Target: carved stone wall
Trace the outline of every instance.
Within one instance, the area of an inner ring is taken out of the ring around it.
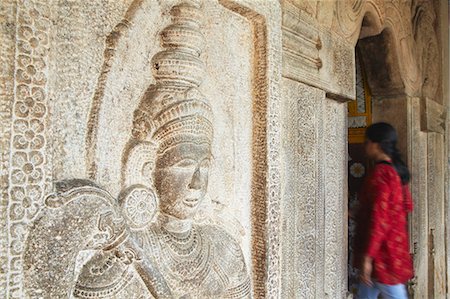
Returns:
[[[319,177],[318,152],[321,148],[318,143],[323,141],[318,138],[320,121],[322,114],[324,93],[317,89],[283,78],[282,98],[289,99],[283,103],[284,119],[283,123],[284,135],[282,140],[283,154],[283,162],[292,167],[286,167],[282,177],[284,182],[283,195],[282,249],[283,255],[283,265],[282,272],[294,279],[282,280],[282,297],[294,297],[299,296],[305,298],[321,297],[324,293],[320,288],[324,273],[323,247],[324,241],[323,237],[324,229],[322,220],[324,207],[323,189],[319,184],[319,179],[324,180]]]
[[[6,237],[1,239],[5,244],[7,258],[4,265],[6,275],[2,279],[2,284],[6,286],[6,296],[20,296],[22,289],[21,283],[22,277],[22,265],[21,256],[23,252],[27,235],[27,227],[38,213],[44,194],[49,191],[51,174],[48,162],[50,160],[48,138],[49,134],[48,127],[48,71],[49,63],[48,54],[51,29],[49,4],[44,2],[28,3],[20,1],[16,3],[6,2],[4,13],[13,18],[4,26],[6,44],[3,58],[9,59],[7,64],[12,61],[15,66],[5,69],[7,75],[4,79],[7,97],[3,103],[6,114],[2,119],[7,139],[3,139],[5,152],[2,163],[5,167],[4,172],[3,198],[7,200],[7,207],[1,218],[5,220]],[[14,46],[8,46],[8,41],[14,41]]]
[[[347,296],[347,102],[355,98],[355,47],[359,47],[373,96],[374,120],[390,120],[400,132],[401,148],[412,170],[412,192],[416,208],[411,219],[411,246],[417,274],[411,288],[416,298],[444,296],[449,270],[444,261],[450,259],[444,233],[446,198],[447,156],[448,82],[448,72],[437,62],[449,56],[442,24],[448,26],[437,7],[449,9],[439,1],[338,0],[334,1],[288,0],[255,1],[247,0],[90,0],[4,0],[0,8],[0,128],[1,132],[0,265],[0,298],[114,296],[121,299],[135,294],[160,298],[177,296],[279,298],[343,298]],[[183,206],[167,204],[171,197]]]
[[[282,298],[340,298],[346,295],[346,259],[341,258],[347,255],[346,248],[340,245],[347,243],[346,232],[346,174],[347,152],[346,135],[346,105],[327,98],[322,90],[284,78],[282,82],[283,112],[282,138],[283,158],[285,165],[283,176],[283,197],[282,248],[283,265],[282,272],[293,279],[282,280]]]
[[[414,266],[416,273],[428,273],[428,261],[429,257],[428,248],[429,237],[428,230],[428,209],[427,198],[428,194],[427,181],[427,133],[420,131],[420,99],[416,98],[412,98],[408,100],[408,111],[407,115],[408,119],[408,164],[411,170],[412,174],[411,191],[414,195],[413,200],[415,208],[412,214],[413,219],[417,219],[411,224],[411,248],[415,258]],[[422,294],[427,294],[428,279],[428,275],[417,275],[416,286],[414,293],[418,296]]]
[[[14,96],[14,70],[15,44],[16,8],[16,4],[12,1],[5,1],[1,8],[1,15],[4,16],[5,26],[1,26],[0,36],[3,42],[0,48],[1,70],[0,86],[1,128],[1,192],[2,192],[0,204],[0,224],[2,228],[0,240],[0,262],[2,269],[6,269],[9,265],[8,252],[8,239],[9,233],[7,228],[8,210],[8,190],[9,174],[7,170],[9,167],[9,146],[11,135],[11,125],[12,107]],[[0,297],[6,297],[6,292],[8,271],[3,270],[0,275]]]
[[[347,290],[347,261],[341,257],[347,257],[347,247],[341,244],[347,244],[347,196],[348,192],[347,183],[347,169],[348,155],[346,115],[347,115],[347,108],[346,104],[337,102],[332,99],[326,98],[324,101],[324,146],[325,152],[323,157],[325,178],[324,179],[324,195],[325,207],[324,211],[325,233],[325,269],[324,290],[326,298],[342,298],[346,296]]]
[[[0,296],[10,298],[47,294],[70,293],[76,282],[77,274],[81,275],[74,292],[74,296],[84,296],[86,282],[84,276],[93,252],[77,253],[78,249],[96,249],[103,241],[83,243],[88,240],[97,213],[119,213],[116,206],[123,196],[124,188],[130,184],[151,183],[153,165],[147,163],[140,173],[137,162],[145,162],[152,153],[147,149],[131,152],[133,158],[128,158],[126,149],[134,130],[133,123],[140,100],[152,84],[168,93],[167,102],[184,87],[178,83],[199,86],[199,91],[211,104],[214,134],[208,193],[193,220],[195,225],[217,227],[219,236],[214,246],[229,247],[223,236],[229,236],[237,245],[247,269],[251,284],[234,290],[233,297],[251,291],[252,297],[278,297],[280,280],[279,265],[280,178],[279,173],[279,98],[278,89],[281,73],[281,29],[277,25],[281,17],[279,4],[275,1],[256,6],[252,1],[95,1],[88,3],[81,1],[7,1],[1,8],[2,19],[8,21],[1,28],[2,43],[1,50],[2,67],[1,92],[2,152],[1,253],[2,271]],[[65,271],[65,259],[57,263],[51,252],[44,251],[46,245],[67,248],[67,255],[72,256]],[[110,222],[116,233],[108,232],[108,238],[121,238],[123,231]],[[135,202],[144,193],[149,201],[153,196],[142,188],[143,193],[129,193]],[[39,279],[35,267],[50,267]],[[223,280],[232,279],[227,273],[214,268]],[[96,237],[104,234],[101,215]],[[79,247],[73,239],[60,242],[60,238],[76,238],[81,237]],[[186,98],[199,97],[198,92],[190,91]],[[46,226],[51,226],[55,233],[48,235]],[[173,129],[191,128],[186,123]],[[88,202],[99,200],[99,207]],[[126,204],[123,216],[128,220]],[[128,240],[137,241],[126,232]],[[172,53],[179,56],[163,56]]]
[[[417,272],[410,289],[416,298],[443,296],[443,286],[448,284],[441,279],[449,272],[445,267],[445,255],[449,256],[442,247],[445,242],[440,233],[436,244],[431,239],[430,224],[436,222],[442,223],[446,216],[442,214],[443,204],[448,201],[442,192],[443,181],[429,186],[431,173],[442,172],[439,166],[447,163],[442,152],[443,143],[441,139],[447,118],[445,110],[448,104],[448,78],[448,71],[441,69],[440,61],[448,56],[448,48],[443,44],[448,43],[448,35],[443,34],[448,26],[442,11],[448,11],[448,3],[436,1],[380,1],[364,0],[325,1],[283,0],[282,4],[283,16],[283,77],[318,88],[317,93],[325,92],[327,97],[340,101],[354,99],[354,48],[358,46],[367,76],[368,83],[373,97],[373,121],[388,121],[394,124],[400,135],[400,146],[413,174],[411,187],[416,208],[411,218],[411,247]],[[296,246],[287,242],[284,254],[286,262],[285,269],[294,269],[291,249]],[[292,215],[296,201],[290,197],[284,209],[288,215]],[[293,296],[294,283],[287,281],[282,290]],[[340,59],[345,62],[331,73],[335,76],[331,81],[326,79],[329,69],[339,64]],[[329,53],[326,36],[335,44],[334,50],[339,59]],[[320,243],[309,255],[310,266],[314,263],[312,256],[322,251]],[[285,89],[287,98],[298,98],[288,92],[294,88],[290,82]],[[322,267],[319,262],[308,268],[305,273]],[[315,296],[321,297],[320,286],[313,286]],[[319,228],[323,225],[320,216],[312,227]],[[309,116],[305,113],[305,125],[314,123]],[[284,226],[283,231],[288,239],[289,233]],[[430,203],[429,191],[435,195]],[[294,115],[292,106],[287,115]],[[295,93],[309,95],[305,90]],[[343,59],[347,52],[350,59]],[[320,108],[316,107],[317,113],[321,115]],[[294,130],[287,125],[287,132]],[[315,139],[315,146],[320,147]],[[348,84],[340,78],[348,80]],[[441,159],[438,164],[435,159]],[[283,223],[289,223],[286,218]],[[318,129],[313,126],[310,130]]]

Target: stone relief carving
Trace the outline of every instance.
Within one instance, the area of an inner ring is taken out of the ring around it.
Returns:
[[[45,189],[39,201],[39,209],[58,211],[66,210],[65,205],[54,208],[44,204],[44,194],[48,194],[52,181],[73,177],[86,177],[84,133],[88,116],[88,107],[95,89],[95,78],[102,69],[101,63],[104,56],[98,51],[104,42],[104,36],[121,19],[128,4],[143,2],[147,8],[153,5],[157,13],[150,9],[145,12],[150,20],[162,14],[156,3],[165,9],[167,2],[153,1],[97,1],[87,4],[77,1],[44,2],[37,0],[15,2],[6,0],[7,6],[2,5],[1,12],[14,12],[13,21],[1,25],[2,30],[7,27],[11,29],[11,38],[6,40],[11,48],[12,74],[15,70],[17,53],[15,33],[24,21],[20,14],[30,7],[31,17],[44,11],[45,29],[50,43],[42,57],[48,65],[45,70],[45,76],[49,75],[49,82],[44,89],[46,97],[45,110],[47,119],[41,134],[47,136],[45,146],[49,151],[45,153],[42,166],[45,170]],[[259,286],[255,296],[276,297],[281,279],[279,271],[280,259],[279,224],[281,217],[279,209],[280,201],[280,165],[278,150],[279,138],[278,91],[281,57],[281,30],[276,25],[280,23],[280,10],[278,1],[255,4],[251,1],[234,1],[223,0],[208,5],[212,12],[224,18],[228,15],[239,16],[247,30],[252,34],[249,42],[239,36],[250,50],[250,60],[245,60],[245,66],[252,70],[249,80],[250,91],[248,95],[250,107],[255,109],[254,115],[249,114],[250,122],[258,132],[247,142],[255,148],[251,162],[256,161],[254,173],[249,175],[257,192],[243,199],[250,201],[252,218],[247,225],[256,224],[256,230],[246,240],[250,245],[245,247],[245,257],[253,263],[252,273]],[[23,297],[23,241],[29,236],[31,220],[24,225],[14,225],[18,228],[12,233],[20,236],[10,237],[10,229],[2,230],[1,248],[0,253],[2,260],[6,257],[6,263],[12,266],[0,274],[0,296],[13,297]],[[3,152],[2,166],[9,170],[2,173],[3,183],[6,187],[12,170],[9,166],[12,149],[9,145],[16,134],[12,130],[12,117],[2,110],[2,120],[7,147]],[[3,226],[10,228],[15,219],[6,216],[12,202],[8,186],[4,191],[1,222]],[[116,203],[118,192],[103,183],[109,178],[98,175],[95,181],[103,191],[109,193]],[[15,91],[15,83],[11,86],[14,92],[7,95],[5,110],[13,107],[20,98]],[[123,179],[124,187],[142,183],[138,178]],[[76,273],[82,272],[81,268],[88,256],[77,258]],[[145,159],[153,155],[140,147],[132,147]],[[43,219],[47,212],[41,212],[35,220],[33,227],[44,223]],[[167,10],[159,18],[164,26],[170,18]],[[150,161],[143,169],[147,173],[154,167]],[[13,246],[21,252],[16,256],[9,254]],[[14,82],[16,76],[7,74],[7,80]],[[22,244],[16,248],[15,239],[22,239]],[[136,23],[131,22],[120,25],[134,27]],[[142,51],[144,59],[148,60],[145,53],[155,53],[151,51]],[[154,34],[148,34],[150,40],[160,36]],[[89,182],[85,182],[87,186],[98,189]],[[76,183],[73,189],[79,190],[80,184]],[[128,166],[130,171],[134,169],[131,162]],[[57,186],[56,194],[65,193],[60,191]],[[74,183],[66,180],[65,184],[70,185]],[[45,10],[40,10],[41,5],[45,6]],[[4,51],[5,41],[0,50]],[[160,46],[155,41],[155,49]],[[235,77],[232,71],[228,76]],[[157,31],[160,26],[153,26]],[[134,108],[136,103],[129,103]],[[103,148],[98,149],[104,154]],[[47,59],[47,49],[50,55]],[[57,131],[57,136],[51,135]],[[149,143],[149,148],[155,146]],[[30,239],[28,244],[34,244]],[[111,89],[107,87],[108,94]]]
[[[386,2],[386,26],[391,32],[393,37],[392,42],[394,43],[397,56],[400,73],[407,94],[413,96],[418,94],[421,86],[421,78],[418,66],[415,60],[415,50],[412,28],[410,20],[412,19],[411,14],[411,4],[409,0],[404,2]]]
[[[346,134],[346,125],[345,116],[347,113],[347,105],[326,98],[324,105],[324,116],[326,120],[324,122],[324,151],[323,156],[326,161],[324,172],[324,182],[325,214],[324,237],[325,241],[324,290],[325,294],[330,298],[344,298],[347,284],[346,273],[347,262],[341,256],[347,256],[347,250],[341,244],[347,244],[347,237],[344,232],[345,224],[345,218],[341,216],[345,214],[345,210],[344,206],[340,204],[342,198],[345,198],[346,192],[346,184],[345,179],[336,180],[335,178],[346,178],[344,166],[347,161],[343,158],[347,152],[347,140],[338,137]]]
[[[289,165],[296,165],[295,172],[286,173],[287,180],[293,180],[290,189],[285,191],[290,198],[283,203],[283,211],[288,219],[293,219],[292,223],[285,223],[282,231],[283,253],[283,273],[295,278],[288,281],[283,281],[282,298],[318,298],[324,296],[319,287],[324,278],[323,222],[316,223],[316,219],[323,215],[324,205],[321,188],[317,188],[319,179],[323,182],[322,173],[317,175],[318,167],[317,162],[320,155],[319,150],[323,144],[316,136],[323,136],[323,130],[320,119],[323,114],[323,93],[317,89],[285,80],[284,98],[290,97],[293,101],[286,101],[285,108],[288,114],[286,118],[288,123],[286,131],[291,135],[284,146]],[[315,173],[314,177],[307,175],[307,173]],[[289,143],[293,141],[294,147]]]
[[[317,20],[302,11],[301,7],[290,1],[283,1],[282,35],[283,51],[283,76],[290,79],[308,84],[326,90],[329,95],[340,101],[344,98],[352,98],[354,94],[354,76],[348,72],[342,72],[350,65],[354,65],[354,50],[353,46],[339,38],[338,35],[323,31]],[[335,3],[333,3],[333,10]]]
[[[364,37],[374,35],[380,33],[384,24],[385,14],[385,1],[375,0],[346,0],[342,1],[336,1],[336,20],[337,22],[336,31],[340,31],[344,36],[355,44],[359,37]],[[364,17],[366,17],[366,23],[362,22]]]
[[[383,31],[387,31],[391,37],[389,41],[395,51],[399,72],[405,92],[411,96],[422,96],[435,99],[438,89],[440,65],[432,62],[439,60],[439,56],[437,36],[434,27],[436,17],[433,6],[430,2],[424,1],[338,1],[336,8],[337,15],[336,21],[344,35],[355,43],[359,39],[376,35]],[[355,35],[361,26],[361,31],[359,35]],[[367,20],[362,21],[363,17]]]
[[[156,83],[149,86],[135,111],[130,139],[123,151],[122,162],[122,191],[117,199],[108,192],[89,180],[68,180],[57,183],[55,192],[46,198],[44,209],[33,223],[26,245],[24,259],[25,290],[28,297],[37,297],[122,298],[135,294],[157,298],[245,298],[250,296],[251,283],[242,251],[237,241],[217,225],[201,225],[192,220],[206,193],[213,134],[212,110],[208,100],[198,89],[204,75],[204,64],[200,57],[204,42],[200,27],[201,14],[199,1],[190,0],[174,5],[170,11],[171,23],[160,32],[162,50],[152,57],[152,70]],[[136,181],[136,171],[148,175],[143,182]],[[39,275],[47,272],[51,275]]]
[[[432,3],[425,1],[420,1],[419,3],[415,3],[412,8],[414,12],[413,19],[413,27],[414,39],[417,46],[416,59],[418,66],[421,71],[422,85],[422,96],[431,99],[436,100],[439,85],[440,71],[440,63],[437,63],[440,59],[437,35],[434,28],[435,26],[436,15]]]
[[[42,204],[43,197],[47,189],[48,170],[45,166],[46,158],[46,140],[45,131],[48,112],[46,108],[47,97],[46,86],[47,82],[48,54],[50,4],[41,2],[28,5],[22,1],[18,1],[16,10],[17,20],[17,38],[15,79],[14,86],[17,99],[11,108],[12,115],[10,152],[8,187],[8,209],[7,214],[9,218],[8,250],[7,254],[8,258],[7,296],[13,298],[22,297],[22,269],[21,256],[23,252],[26,235],[26,229],[31,221],[35,218]]]

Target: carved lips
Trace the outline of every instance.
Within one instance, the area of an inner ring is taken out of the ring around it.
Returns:
[[[200,199],[198,198],[195,198],[191,199],[184,199],[183,202],[186,206],[193,208],[193,207],[197,206],[200,201]]]

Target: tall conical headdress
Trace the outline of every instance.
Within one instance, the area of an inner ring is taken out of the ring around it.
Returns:
[[[141,100],[138,108],[134,114],[133,129],[132,136],[139,141],[150,140],[158,143],[160,153],[180,142],[211,143],[213,134],[212,121],[212,110],[207,100],[198,89],[202,81],[205,70],[204,64],[200,57],[204,43],[204,38],[200,31],[200,20],[199,1],[190,0],[173,7],[170,12],[172,23],[160,32],[162,49],[152,59],[152,70],[156,83],[148,88]]]

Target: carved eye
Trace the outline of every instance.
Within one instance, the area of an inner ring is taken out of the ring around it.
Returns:
[[[179,161],[173,165],[171,166],[174,167],[181,168],[185,168],[196,167],[196,161],[191,159],[184,159]]]

